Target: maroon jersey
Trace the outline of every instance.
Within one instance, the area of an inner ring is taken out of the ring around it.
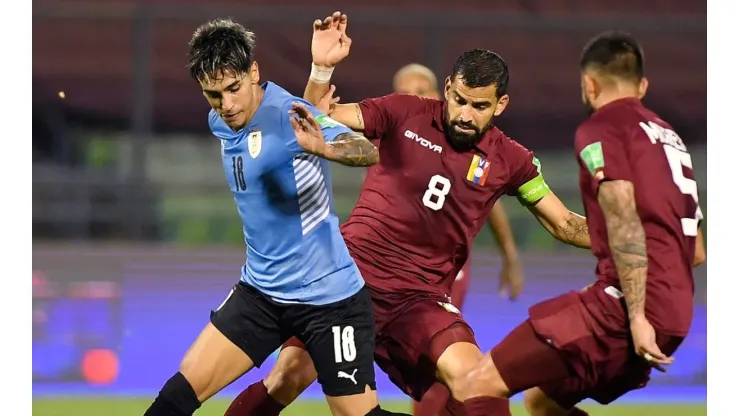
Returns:
[[[670,125],[642,105],[638,99],[622,99],[602,107],[578,127],[574,146],[580,166],[580,186],[592,243],[592,251],[598,260],[596,273],[599,279],[619,288],[619,280],[609,247],[605,219],[597,199],[599,183],[604,180],[625,180],[633,183],[637,210],[645,230],[648,258],[646,316],[655,327],[670,335],[686,335],[692,321],[694,288],[692,271],[697,230],[702,215],[698,205],[698,193],[690,156],[683,142]]]
[[[488,131],[475,149],[459,152],[452,148],[444,134],[445,105],[443,101],[420,98],[412,95],[393,94],[388,96],[365,100],[359,104],[363,115],[366,137],[379,140],[380,162],[369,170],[358,201],[350,217],[342,226],[343,235],[367,283],[375,292],[400,294],[416,292],[446,295],[459,270],[467,260],[473,238],[485,223],[487,216],[496,200],[503,194],[515,195],[527,201],[541,198],[549,191],[539,172],[539,165],[532,153],[494,128]]]

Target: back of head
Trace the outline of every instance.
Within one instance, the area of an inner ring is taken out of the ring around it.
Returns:
[[[237,77],[248,72],[253,62],[253,52],[255,45],[255,34],[230,19],[215,19],[207,22],[196,29],[189,44],[189,58],[188,67],[193,78],[198,81],[213,80],[229,76]]]
[[[423,65],[416,63],[412,63],[400,68],[395,74],[393,80],[393,87],[395,92],[417,95],[422,97],[431,98],[439,98],[437,77],[431,69]]]
[[[452,69],[451,81],[459,80],[468,88],[478,88],[496,85],[496,98],[500,98],[507,94],[509,79],[509,73],[508,66],[502,57],[495,52],[485,49],[476,48],[467,51],[460,55],[455,62]]]
[[[600,34],[589,41],[582,52],[580,66],[583,73],[589,72],[596,76],[618,80],[639,83],[644,77],[643,71],[644,59],[642,48],[635,38],[625,32],[611,31]]]

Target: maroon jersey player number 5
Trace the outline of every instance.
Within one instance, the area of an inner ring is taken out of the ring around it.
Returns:
[[[582,98],[592,115],[578,127],[575,141],[581,192],[592,242],[592,251],[597,260],[596,282],[579,292],[570,292],[531,306],[528,318],[501,341],[469,376],[470,398],[464,402],[469,416],[510,416],[506,398],[525,390],[525,405],[531,414],[551,414],[588,415],[577,404],[588,397],[602,404],[609,404],[629,391],[647,386],[653,367],[663,371],[689,331],[693,310],[693,267],[703,261],[705,256],[699,225],[702,217],[691,159],[684,143],[668,123],[640,103],[649,85],[643,73],[643,55],[641,46],[631,35],[618,32],[606,32],[592,39],[585,47],[581,61]]]
[[[575,144],[580,165],[580,179],[583,199],[591,232],[599,238],[593,238],[592,250],[597,258],[597,277],[609,285],[619,287],[619,278],[608,243],[606,222],[597,198],[599,185],[604,181],[622,180],[633,183],[637,211],[645,231],[647,254],[649,264],[646,290],[645,315],[656,329],[665,335],[686,336],[692,320],[694,286],[692,270],[699,222],[703,217],[699,207],[698,191],[690,156],[684,143],[669,125],[635,98],[624,98],[603,106],[586,122],[578,130]]]

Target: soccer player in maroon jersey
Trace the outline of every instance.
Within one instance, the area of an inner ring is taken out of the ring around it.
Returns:
[[[492,350],[469,375],[465,408],[469,416],[490,416],[509,415],[508,397],[524,390],[526,406],[534,416],[585,415],[575,405],[588,397],[606,405],[628,392],[647,385],[652,367],[663,371],[688,332],[692,320],[694,286],[692,268],[704,261],[705,255],[700,228],[702,217],[691,159],[683,142],[670,125],[640,103],[649,85],[643,74],[643,53],[637,41],[629,35],[611,31],[593,38],[584,49],[580,63],[583,100],[592,115],[576,129],[575,151],[579,164],[580,187],[592,242],[591,250],[597,259],[596,282],[580,292],[571,292],[532,306],[528,318]]]
[[[502,251],[503,259],[499,288],[499,294],[505,295],[508,290],[510,299],[516,299],[522,290],[524,279],[516,245],[505,210],[501,202],[497,200],[488,216],[488,222],[493,235]],[[432,99],[440,99],[436,74],[430,69],[422,64],[412,63],[400,68],[393,77],[393,88],[395,93],[409,94]],[[419,402],[413,401],[413,415],[418,416],[436,415],[443,409],[449,398],[449,391],[443,384],[437,383],[430,388]],[[471,276],[471,263],[469,259],[463,266],[457,275],[452,285],[450,296],[453,305],[462,311]]]
[[[503,134],[493,123],[507,105],[508,67],[499,54],[483,49],[473,49],[462,54],[456,61],[445,83],[444,100],[432,100],[404,94],[394,94],[353,104],[335,105],[330,117],[320,117],[319,123],[341,123],[379,141],[380,163],[369,171],[356,206],[342,228],[345,241],[371,292],[378,331],[376,338],[376,363],[402,391],[418,401],[437,380],[446,385],[452,395],[445,410],[454,415],[464,415],[460,400],[465,397],[467,375],[483,357],[470,327],[448,297],[455,277],[468,258],[473,239],[483,226],[496,200],[505,194],[517,197],[555,238],[572,245],[589,248],[590,242],[585,218],[567,209],[546,185],[534,154]],[[227,412],[228,416],[271,415],[295,399],[316,377],[310,358],[299,341],[292,339],[285,344],[271,373],[265,380],[255,383],[237,397]],[[322,22],[315,22],[312,49],[314,67],[303,98],[317,104],[330,89],[330,69],[348,55],[350,42],[346,34],[347,17],[337,13]]]

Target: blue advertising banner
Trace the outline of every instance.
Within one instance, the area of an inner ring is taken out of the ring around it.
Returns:
[[[34,395],[154,395],[164,382],[175,372],[184,353],[208,320],[209,312],[220,304],[238,278],[242,253],[236,250],[198,251],[133,247],[75,247],[62,249],[36,248],[34,252],[33,351],[33,367]],[[527,316],[527,308],[534,303],[570,290],[577,290],[591,282],[594,263],[590,256],[571,256],[525,255],[522,259],[527,280],[524,295],[514,303],[495,295],[499,270],[495,256],[481,255],[473,258],[472,279],[463,314],[471,325],[482,348],[489,349]],[[706,339],[705,270],[699,270],[696,277],[697,289],[695,316],[691,333],[675,356],[677,360],[667,373],[655,373],[649,390],[680,394],[684,400],[706,400]],[[234,395],[247,385],[264,377],[272,366],[275,355],[259,369],[255,369],[224,391],[223,395]],[[397,397],[402,393],[378,370],[378,389],[381,396]],[[322,396],[320,388],[315,384],[305,393],[311,396]]]

